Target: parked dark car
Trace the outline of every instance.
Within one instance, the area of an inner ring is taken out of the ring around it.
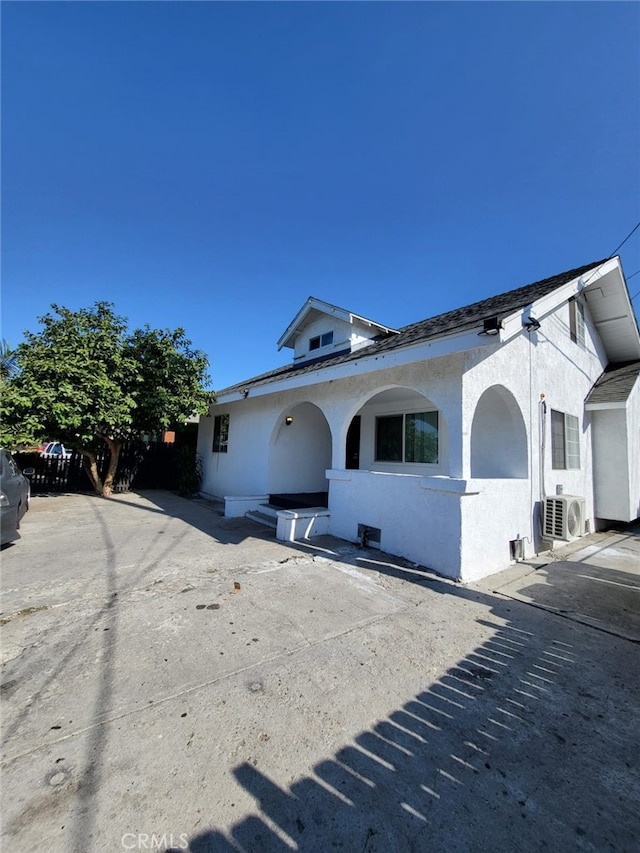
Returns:
[[[19,530],[21,519],[29,508],[30,498],[30,484],[28,479],[20,470],[11,455],[6,449],[0,448],[0,545],[4,545],[20,538]],[[25,469],[26,473],[33,473],[33,469]]]

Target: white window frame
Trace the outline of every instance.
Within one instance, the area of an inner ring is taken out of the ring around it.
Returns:
[[[551,409],[551,457],[553,470],[579,470],[581,466],[580,461],[580,429],[578,417],[561,412],[557,410]],[[562,428],[557,429],[558,425]]]
[[[309,339],[309,352],[314,351],[333,344],[334,334],[332,330],[313,337]]]

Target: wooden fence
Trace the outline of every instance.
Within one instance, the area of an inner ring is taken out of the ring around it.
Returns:
[[[113,487],[113,492],[124,492],[134,489],[161,489],[176,490],[180,488],[181,476],[181,467],[184,463],[184,455],[192,452],[195,460],[195,448],[157,442],[146,445],[141,442],[128,442],[122,448]],[[93,488],[84,467],[84,456],[74,450],[70,459],[48,459],[36,453],[19,453],[13,454],[20,469],[33,468],[35,473],[30,477],[32,495],[57,492],[91,492]],[[103,479],[106,474],[109,461],[109,452],[106,446],[97,453],[99,471]]]

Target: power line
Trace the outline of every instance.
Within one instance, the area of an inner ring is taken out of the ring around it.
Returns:
[[[608,259],[613,258],[621,247],[625,244],[640,226],[640,220],[624,239],[609,256]],[[585,283],[585,285],[595,276],[604,264],[604,262],[596,267]],[[634,276],[640,273],[640,269],[630,276],[626,276],[625,279],[627,282]],[[633,298],[640,294],[640,290]]]
[[[640,220],[631,231],[619,245],[611,253],[610,257],[613,257],[618,251],[628,240],[635,232],[640,226]]]
[[[626,278],[627,282],[632,278],[637,275],[640,274],[640,269],[635,272]],[[632,302],[636,297],[640,295],[640,290],[630,297],[630,301]]]

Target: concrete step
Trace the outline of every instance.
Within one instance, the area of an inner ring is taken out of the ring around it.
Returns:
[[[245,517],[258,523],[268,527],[274,530],[277,529],[277,516],[274,514],[269,514],[256,510],[246,512]]]
[[[275,519],[277,519],[277,514],[282,508],[280,506],[268,503],[263,503],[265,504],[261,504],[258,511]]]

